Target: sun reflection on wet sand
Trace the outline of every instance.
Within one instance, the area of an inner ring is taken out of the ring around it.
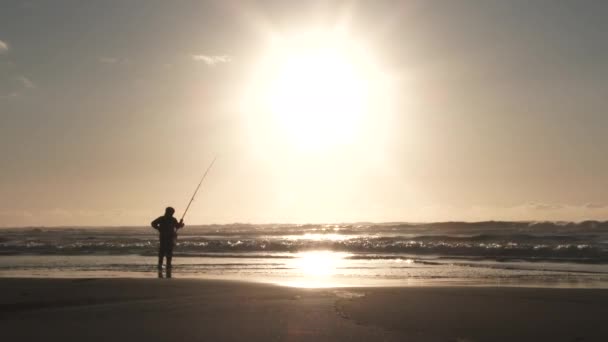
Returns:
[[[339,283],[334,278],[339,268],[344,266],[344,259],[352,254],[347,253],[327,251],[308,251],[298,253],[296,258],[293,259],[291,267],[295,270],[297,274],[296,279],[285,282],[281,282],[282,285],[297,287],[315,288],[324,287],[339,287],[344,285]]]

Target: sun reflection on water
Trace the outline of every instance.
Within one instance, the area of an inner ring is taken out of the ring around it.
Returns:
[[[289,239],[294,240],[303,240],[324,241],[342,241],[354,238],[357,236],[332,233],[305,233],[305,234],[293,236],[290,236]],[[328,253],[333,253],[332,251]]]

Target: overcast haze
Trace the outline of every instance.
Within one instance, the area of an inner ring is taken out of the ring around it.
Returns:
[[[0,226],[49,225],[145,225],[172,204],[180,215],[203,171],[216,154],[220,156],[185,221],[198,224],[217,223],[490,220],[575,220],[608,218],[608,39],[608,1],[363,1],[359,2],[245,1],[1,1],[0,14]],[[298,148],[278,125],[265,125],[265,116],[244,99],[272,37],[287,37],[293,32],[330,30],[338,25],[372,57],[388,86],[389,102],[364,114],[363,123],[349,144],[320,146],[311,151]]]

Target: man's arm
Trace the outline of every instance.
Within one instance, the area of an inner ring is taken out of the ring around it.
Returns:
[[[162,217],[160,217],[151,222],[151,226],[155,229],[158,230],[160,227],[160,221]]]
[[[185,225],[183,221],[183,219],[182,219],[177,223],[176,228],[179,229],[183,228]]]

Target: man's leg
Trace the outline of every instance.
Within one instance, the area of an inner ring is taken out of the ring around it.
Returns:
[[[164,251],[164,247],[162,241],[161,242],[159,247],[158,258],[158,268],[161,269],[163,264],[163,260],[165,252]]]
[[[165,245],[163,240],[160,240],[159,246],[158,261],[158,277],[161,278],[163,277],[162,271],[163,259],[165,255]]]
[[[171,242],[168,247],[169,247],[167,251],[166,250],[167,268],[167,277],[170,278],[171,278],[172,274],[172,256],[173,252],[172,245]]]

